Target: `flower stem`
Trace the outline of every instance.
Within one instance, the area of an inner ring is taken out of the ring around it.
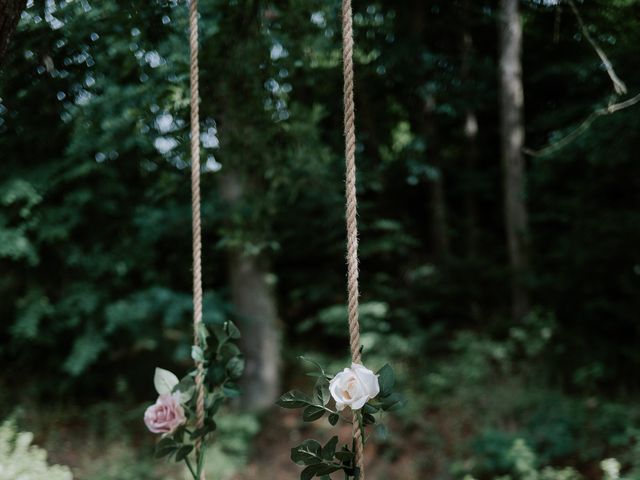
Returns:
[[[185,462],[192,475],[194,479],[195,480],[199,480],[197,474],[193,468],[190,461],[188,457],[185,457]]]
[[[197,472],[198,478],[195,480],[199,480],[203,469],[204,463],[204,440],[201,445],[201,447],[198,452],[197,465]]]

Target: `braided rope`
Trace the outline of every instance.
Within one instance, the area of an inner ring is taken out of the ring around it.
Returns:
[[[351,0],[343,0],[342,5],[343,63],[344,87],[344,124],[345,146],[346,176],[346,193],[347,260],[348,302],[348,318],[351,354],[353,363],[361,363],[360,336],[358,309],[359,300],[358,271],[358,240],[357,217],[356,174],[355,154],[356,148],[355,119],[353,51],[354,44]],[[358,415],[354,413],[353,432],[356,450],[356,464],[360,471],[360,480],[364,480],[363,431]]]
[[[189,7],[190,77],[191,94],[190,99],[190,108],[191,112],[190,123],[192,215],[193,267],[193,297],[194,313],[193,317],[194,339],[194,345],[200,346],[199,328],[202,321],[203,298],[202,287],[202,265],[201,256],[202,252],[201,231],[200,168],[200,137],[199,114],[199,77],[198,54],[198,11],[197,0],[190,0]],[[195,379],[197,395],[196,404],[197,428],[203,428],[205,417],[205,410],[204,405],[205,397],[204,374],[204,366],[202,361],[195,361],[197,371]],[[196,458],[200,469],[200,461],[202,442],[199,438],[196,442]],[[205,472],[202,468],[199,480],[205,480]]]

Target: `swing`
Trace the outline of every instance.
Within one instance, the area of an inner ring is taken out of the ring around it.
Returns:
[[[346,479],[365,480],[364,448],[365,438],[365,426],[374,424],[376,420],[374,414],[397,409],[405,403],[403,397],[394,392],[395,378],[392,368],[387,364],[375,373],[363,366],[358,311],[359,296],[358,275],[358,238],[357,215],[356,172],[355,153],[356,149],[353,51],[354,45],[351,0],[342,0],[342,11],[344,120],[346,184],[345,195],[346,208],[348,321],[349,342],[352,366],[333,376],[327,375],[321,367],[313,362],[319,369],[313,395],[309,396],[297,391],[291,391],[282,396],[276,404],[285,408],[303,408],[303,421],[311,422],[323,417],[324,413],[329,413],[328,420],[334,427],[342,417],[339,413],[348,405],[352,411],[352,446],[344,445],[341,450],[336,451],[339,440],[336,434],[324,446],[311,438],[291,450],[291,458],[295,463],[306,466],[301,473],[300,480],[307,480],[315,477],[328,478],[331,473],[343,470]],[[330,397],[335,399],[336,411],[326,407]]]
[[[358,258],[357,202],[356,185],[356,172],[355,155],[356,145],[355,122],[354,87],[353,48],[354,47],[351,0],[343,0],[342,5],[343,70],[344,84],[344,124],[346,175],[346,212],[347,246],[348,318],[350,346],[352,362],[356,364],[362,364],[361,355],[360,332],[358,312],[359,307]],[[355,442],[355,461],[360,473],[360,479],[364,480],[365,476],[363,452],[364,448],[364,430],[361,422],[353,421],[353,435]]]
[[[193,339],[192,356],[196,369],[180,380],[171,372],[156,368],[154,383],[159,395],[157,402],[145,411],[145,422],[150,431],[164,435],[156,446],[156,457],[173,456],[176,461],[184,461],[195,480],[205,480],[203,444],[207,435],[216,428],[212,417],[225,399],[234,395],[234,382],[241,376],[244,364],[239,350],[233,342],[241,335],[231,321],[212,328],[214,335],[210,335],[202,321],[203,310],[200,175],[199,86],[197,0],[191,0],[189,6],[190,82],[190,143],[191,165],[193,276]],[[316,440],[309,440],[292,450],[292,460],[306,466],[300,478],[324,477],[343,469],[346,477],[364,480],[364,426],[375,423],[374,413],[391,410],[403,402],[393,391],[394,381],[393,370],[387,364],[375,374],[362,365],[358,309],[359,297],[358,274],[358,239],[355,153],[356,149],[353,52],[354,45],[351,0],[342,0],[343,69],[346,202],[348,322],[349,340],[352,366],[333,376],[326,374],[322,368],[312,398],[296,391],[288,392],[276,403],[285,408],[304,408],[303,421],[314,421],[329,413],[329,423],[334,426],[342,417],[339,412],[349,405],[352,411],[352,443],[337,451],[338,436],[332,437],[323,448]],[[326,406],[331,396],[335,400],[337,412]],[[195,465],[191,460],[191,451],[195,453]]]

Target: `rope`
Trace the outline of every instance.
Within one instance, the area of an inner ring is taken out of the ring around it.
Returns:
[[[357,217],[356,175],[355,153],[356,149],[354,87],[353,48],[354,44],[351,0],[343,0],[342,5],[343,63],[344,87],[344,124],[345,146],[346,176],[346,193],[347,260],[348,304],[348,318],[351,354],[353,363],[361,363],[360,336],[358,309],[359,297],[358,274],[358,240]],[[355,442],[356,464],[360,471],[360,480],[364,480],[363,437],[364,433],[358,415],[354,414],[353,435]]]
[[[200,138],[199,115],[199,77],[198,54],[198,11],[197,0],[190,0],[189,6],[190,78],[191,93],[190,100],[191,119],[190,123],[192,216],[193,266],[193,299],[194,313],[193,318],[194,344],[200,347],[200,337],[199,332],[202,319],[203,300],[202,287],[202,272],[201,255],[202,251],[201,236],[200,183]],[[204,375],[204,366],[202,361],[195,361],[197,371],[195,379],[197,396],[196,403],[197,429],[202,428],[204,424],[205,414],[204,402],[205,398]],[[199,480],[205,480],[205,472],[200,466],[202,439],[197,439],[196,444],[196,457],[200,474]]]

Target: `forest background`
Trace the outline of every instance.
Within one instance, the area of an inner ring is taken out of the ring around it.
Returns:
[[[640,107],[635,106],[640,94],[640,2],[636,0],[402,0],[354,1],[362,324],[365,361],[374,369],[391,362],[409,401],[368,448],[369,478],[510,479],[640,478],[640,248]],[[32,431],[34,442],[49,451],[49,462],[68,465],[79,480],[146,480],[170,478],[176,467],[152,459],[153,439],[141,421],[143,409],[153,401],[153,369],[158,365],[180,373],[190,368],[191,310],[187,7],[176,0],[15,0],[0,2],[0,403],[1,441],[11,443],[16,431]],[[247,365],[242,397],[222,417],[209,465],[219,479],[296,479],[299,469],[288,461],[289,450],[307,426],[272,405],[284,390],[309,383],[297,356],[304,355],[338,370],[347,362],[340,4],[335,0],[209,0],[200,2],[205,320],[210,326],[231,318],[240,326]]]

